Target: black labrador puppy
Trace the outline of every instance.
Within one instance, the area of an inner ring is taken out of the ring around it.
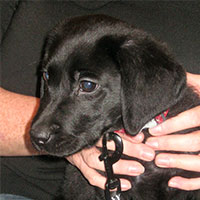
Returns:
[[[40,108],[32,124],[31,135],[32,142],[38,150],[43,150],[52,155],[59,156],[67,156],[94,145],[104,133],[124,128],[127,134],[135,135],[150,121],[160,114],[168,111],[167,119],[185,110],[200,105],[200,99],[194,91],[186,85],[186,75],[182,66],[174,60],[164,45],[157,41],[148,34],[133,27],[119,20],[101,15],[79,17],[68,19],[56,26],[50,33],[47,40],[42,64],[43,70],[43,82]],[[171,176],[179,175],[185,177],[199,177],[199,173],[191,172],[178,169],[162,169],[155,166],[154,162],[146,162],[139,160],[145,167],[145,173],[137,177],[118,176],[129,179],[132,184],[132,189],[122,193],[121,200],[197,200],[198,191],[183,191],[171,188],[166,185]],[[105,199],[103,191],[90,185],[75,167],[67,164],[64,188],[65,199],[72,200],[96,200]],[[149,132],[145,129],[146,138]]]

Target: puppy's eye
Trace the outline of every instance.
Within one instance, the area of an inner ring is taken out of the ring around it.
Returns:
[[[49,80],[49,76],[48,72],[43,72],[43,78],[46,82],[47,81]]]
[[[93,82],[84,80],[85,81],[81,81],[80,84],[80,90],[83,92],[91,92],[95,90],[97,86],[97,84]]]

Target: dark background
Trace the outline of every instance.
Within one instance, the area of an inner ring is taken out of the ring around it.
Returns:
[[[144,30],[152,34],[157,38],[168,43],[168,45],[174,54],[178,61],[184,65],[187,71],[195,73],[200,73],[200,5],[199,1],[111,1],[43,1],[38,2],[28,1],[3,1],[1,13],[2,17],[1,21],[2,33],[1,39],[2,45],[2,54],[1,85],[5,88],[17,92],[30,95],[35,95],[36,91],[36,70],[40,60],[41,52],[45,37],[48,31],[59,21],[70,16],[93,14],[100,13],[110,15],[126,21],[132,24],[136,27]]]
[[[47,32],[61,20],[67,17],[72,16],[92,14],[105,14],[122,19],[132,24],[136,27],[144,30],[152,34],[160,40],[167,42],[178,61],[184,65],[187,71],[200,74],[200,1],[100,1],[72,1],[62,0],[20,1],[8,0],[0,1],[1,25],[1,56],[0,79],[0,85],[6,89],[19,93],[36,96],[37,90],[37,71],[40,61],[42,50]],[[1,185],[0,192],[21,195],[34,199],[42,200],[40,199],[50,200],[54,199],[63,179],[66,163],[66,159],[35,156],[29,157],[2,157],[0,161],[1,179]]]

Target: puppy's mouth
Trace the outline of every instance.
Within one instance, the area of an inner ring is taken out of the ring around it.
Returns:
[[[94,136],[89,139],[88,137],[87,139],[88,132],[83,132],[81,135],[77,136],[72,135],[68,134],[64,134],[60,133],[56,134],[51,134],[50,136],[41,138],[41,133],[39,138],[37,133],[33,130],[31,130],[31,141],[36,150],[40,152],[40,154],[48,154],[54,156],[62,157],[66,157],[78,152],[79,151],[85,148],[89,148],[93,146],[100,138],[102,134],[100,132],[98,136]],[[116,131],[116,133],[125,133],[124,128],[120,130]]]
[[[121,126],[115,127],[115,128],[111,126],[107,127],[107,128],[90,131],[84,132],[77,132],[71,133],[66,131],[65,129],[61,127],[55,126],[53,128],[49,128],[43,125],[39,124],[40,125],[33,125],[33,126],[30,132],[31,140],[32,143],[36,150],[37,150],[42,154],[49,154],[54,156],[63,157],[71,155],[86,148],[89,148],[95,145],[104,133],[109,132],[114,132],[118,133],[125,134],[125,130],[119,128],[123,128]],[[113,130],[118,130],[116,131]]]

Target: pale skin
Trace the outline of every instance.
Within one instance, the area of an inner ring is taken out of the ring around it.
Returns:
[[[150,132],[154,137],[149,138],[146,143],[147,144],[156,150],[163,150],[186,151],[194,152],[196,151],[200,151],[200,131],[195,131],[189,134],[183,135],[177,135],[171,136],[167,134],[186,129],[200,126],[200,105],[194,108],[184,112],[175,117],[170,119],[156,127],[150,130]],[[162,153],[157,155],[155,159],[155,163],[160,167],[167,168],[179,168],[192,171],[200,172],[200,155],[185,155],[183,154],[181,155]],[[188,179],[181,177],[176,176],[169,180],[169,186],[185,190],[196,190],[200,189],[200,178],[194,178]],[[192,85],[200,96],[200,75],[193,75],[188,73],[187,78],[188,84]]]
[[[0,88],[0,154],[4,156],[19,156],[38,155],[38,152],[34,150],[31,144],[28,132],[30,127],[30,123],[38,108],[39,104],[39,99],[36,98],[13,93]],[[120,134],[124,142],[124,154],[134,157],[140,158],[147,161],[153,161],[155,154],[155,149],[184,151],[200,151],[200,131],[193,132],[188,135],[171,136],[166,134],[187,128],[200,126],[200,107],[195,108],[184,112],[180,114],[180,115],[161,124],[160,128],[149,130],[154,137],[148,139],[148,145],[142,143],[144,134],[140,133],[136,137],[131,137],[124,134]],[[105,184],[106,179],[97,172],[96,169],[104,171],[103,163],[98,160],[99,152],[96,147],[84,150],[67,158],[70,162],[78,168],[88,180],[90,184],[103,188]],[[181,156],[169,154],[158,154],[155,159],[156,164],[161,167],[175,167],[200,172],[200,156]],[[136,176],[144,172],[144,167],[139,163],[134,161],[120,160],[114,166],[114,172],[116,173]],[[200,178],[192,179],[184,179],[180,177],[173,177],[169,182],[169,186],[180,188],[186,190],[191,190],[200,189]],[[188,84],[193,85],[200,94],[200,75],[195,75],[187,73]],[[127,191],[131,186],[127,180],[123,179],[121,181],[122,189]],[[108,147],[113,150],[113,144],[109,143]],[[164,161],[160,166],[159,162],[167,159],[168,161]],[[101,146],[101,142],[100,140],[96,146]],[[155,147],[152,143],[160,144]],[[177,137],[179,138],[174,140],[173,137]],[[164,163],[168,166],[162,164]]]
[[[39,106],[39,99],[34,97],[27,96],[14,93],[0,88],[0,154],[3,156],[18,156],[37,155],[38,153],[32,146],[30,140],[28,132],[30,125],[31,121],[37,110]]]

